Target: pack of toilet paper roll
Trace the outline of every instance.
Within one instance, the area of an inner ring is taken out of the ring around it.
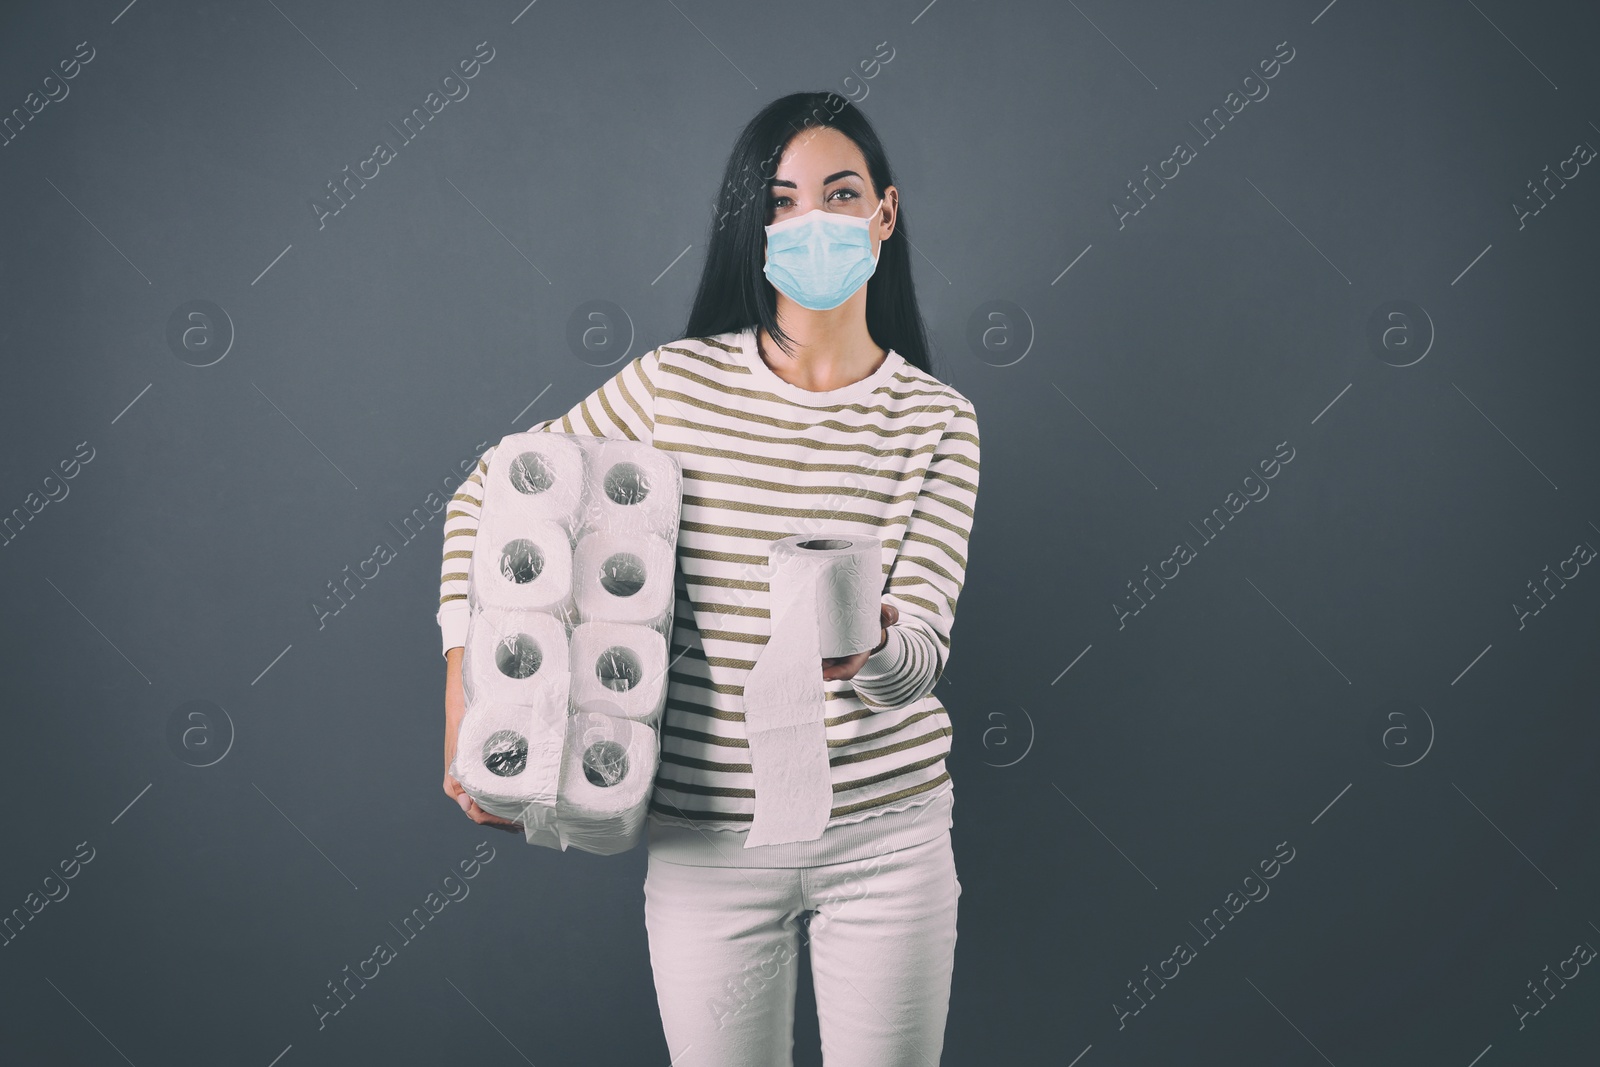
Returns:
[[[508,434],[495,449],[484,481],[482,507],[468,574],[469,617],[462,664],[467,707],[450,772],[486,812],[522,823],[528,843],[609,855],[634,847],[641,839],[659,758],[658,728],[667,693],[667,651],[673,624],[675,566],[682,474],[674,457],[645,443],[547,432]]]

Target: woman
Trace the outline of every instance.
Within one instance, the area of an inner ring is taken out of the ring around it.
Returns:
[[[946,664],[978,485],[979,435],[973,404],[931,374],[897,190],[878,136],[855,107],[832,93],[798,93],[773,101],[747,125],[731,153],[686,337],[639,356],[568,413],[531,429],[641,440],[673,453],[684,473],[671,670],[649,823],[645,921],[667,1044],[675,1065],[790,1065],[800,931],[808,940],[825,1062],[831,1067],[937,1064],[946,1020],[960,891],[951,848],[950,718],[932,691]],[[816,840],[744,847],[756,809],[742,687],[771,631],[765,571],[770,543],[796,533],[878,537],[884,542],[880,641],[871,652],[821,662],[833,807]],[[467,572],[490,449],[447,513],[439,620],[448,661],[445,763],[449,767],[463,710],[460,665],[467,615]],[[476,823],[519,829],[479,809],[447,772],[443,788]]]

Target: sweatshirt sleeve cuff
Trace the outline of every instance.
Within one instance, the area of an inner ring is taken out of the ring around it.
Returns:
[[[465,599],[442,604],[437,614],[442,638],[442,655],[447,655],[452,648],[464,647],[469,615],[468,605]]]

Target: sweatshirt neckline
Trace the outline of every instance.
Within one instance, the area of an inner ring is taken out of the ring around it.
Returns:
[[[742,359],[762,387],[785,398],[802,404],[823,405],[853,400],[870,393],[883,384],[892,380],[895,374],[905,363],[904,357],[891,348],[876,370],[863,379],[832,390],[818,391],[804,389],[779,377],[762,359],[757,347],[757,327],[749,327],[738,333],[736,344]]]

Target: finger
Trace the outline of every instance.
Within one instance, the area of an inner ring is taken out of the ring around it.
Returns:
[[[467,798],[470,804],[469,814],[475,821],[482,825],[500,826],[517,825],[511,821],[487,812],[468,796]]]
[[[824,680],[847,679],[853,677],[865,664],[870,654],[863,653],[848,657],[843,657],[833,660],[824,662],[823,674]]]
[[[477,824],[513,832],[521,832],[521,825],[509,820],[480,811],[473,818]]]

